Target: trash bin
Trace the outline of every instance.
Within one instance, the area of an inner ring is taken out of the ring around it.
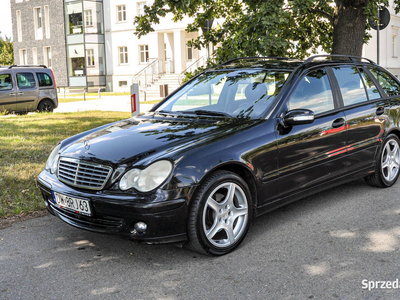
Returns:
[[[166,97],[168,94],[168,84],[160,84],[160,97]]]

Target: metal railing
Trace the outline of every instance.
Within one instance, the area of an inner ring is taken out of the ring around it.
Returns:
[[[163,61],[162,59],[156,58],[148,58],[148,63],[143,69],[133,76],[132,81],[132,83],[138,83],[140,88],[144,88],[152,84],[159,78],[164,74]]]
[[[183,71],[181,73],[178,78],[179,85],[180,83],[181,85],[184,78],[188,72],[192,72],[199,68],[207,64],[207,55],[205,55],[201,57],[193,63],[187,68]]]

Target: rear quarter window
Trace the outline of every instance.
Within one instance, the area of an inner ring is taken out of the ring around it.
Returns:
[[[388,96],[392,96],[399,95],[400,93],[400,86],[398,83],[391,75],[380,69],[369,67],[368,70],[372,73]]]
[[[53,82],[51,78],[48,74],[44,73],[37,73],[38,83],[39,81],[39,86],[42,87],[52,86],[53,84]]]

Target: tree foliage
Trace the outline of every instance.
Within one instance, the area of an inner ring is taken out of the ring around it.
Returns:
[[[166,17],[170,12],[174,21],[182,20],[185,15],[194,19],[186,28],[186,32],[194,32],[199,30],[207,19],[224,19],[221,29],[213,28],[209,31],[204,33],[190,43],[196,48],[204,47],[209,43],[221,46],[216,48],[215,57],[217,62],[225,61],[236,57],[253,56],[263,56],[294,57],[303,58],[321,49],[328,53],[354,55],[361,55],[363,43],[367,42],[369,38],[367,34],[367,18],[376,18],[378,4],[389,6],[388,0],[379,1],[365,0],[337,0],[333,1],[323,0],[271,0],[265,1],[257,0],[155,0],[153,4],[145,7],[145,15],[135,18],[136,28],[136,34],[140,37],[154,30],[152,25],[160,23],[160,17]],[[400,0],[393,0],[397,13]]]
[[[6,35],[3,39],[3,37],[0,33],[0,65],[13,65],[14,63],[13,43],[10,37],[9,39]]]

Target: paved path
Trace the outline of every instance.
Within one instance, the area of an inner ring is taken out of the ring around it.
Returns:
[[[292,299],[296,300],[307,299],[400,299],[400,289],[375,289],[370,291],[362,288],[362,280],[394,281],[400,278],[400,182],[390,189],[373,188],[360,180],[312,196],[260,217],[254,221],[244,243],[234,252],[223,257],[207,257],[170,245],[143,245],[111,236],[92,233],[74,228],[51,216],[34,219],[19,223],[0,231],[0,300],[13,299],[166,299]]]

